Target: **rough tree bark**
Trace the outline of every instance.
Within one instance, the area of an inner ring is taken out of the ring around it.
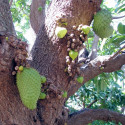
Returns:
[[[0,3],[0,125],[15,125],[13,124],[22,125],[27,125],[31,124],[32,125],[37,123],[38,122],[38,125],[39,125],[40,122],[35,120],[37,119],[37,113],[35,109],[35,111],[31,111],[24,107],[20,99],[19,94],[17,88],[15,84],[15,77],[11,75],[14,67],[14,57],[15,49],[11,46],[10,46],[6,40],[6,37],[12,36],[16,37],[16,36],[12,20],[9,4],[8,0],[1,0]]]
[[[40,72],[41,74],[46,76],[48,85],[48,89],[49,99],[39,102],[40,107],[45,107],[41,109],[39,109],[40,116],[41,115],[43,120],[42,123],[46,125],[49,124],[57,124],[64,116],[64,120],[65,119],[63,111],[63,106],[66,99],[60,98],[62,99],[58,99],[58,94],[60,94],[62,90],[63,91],[67,91],[70,89],[72,77],[71,79],[64,71],[66,65],[65,58],[67,54],[66,39],[62,40],[59,40],[54,34],[56,26],[56,20],[58,20],[62,18],[66,18],[68,33],[71,29],[73,25],[77,25],[84,24],[88,25],[90,24],[93,17],[94,12],[98,11],[99,10],[101,1],[95,1],[83,0],[85,1],[79,0],[70,0],[66,1],[62,0],[58,1],[57,0],[53,0],[48,11],[46,15],[45,22],[42,26],[39,33],[33,48],[32,53],[32,58],[33,58],[32,62],[32,66]]]
[[[45,6],[46,0],[32,0],[31,8],[30,17],[30,23],[36,34],[38,34],[40,28],[42,24],[43,21],[44,23],[45,15]],[[39,8],[43,9],[40,11],[38,11],[38,7]]]
[[[70,117],[68,120],[68,111],[64,107],[65,102],[67,99],[60,97],[62,91],[68,91],[68,97],[74,94],[81,85],[77,84],[74,85],[74,78],[69,76],[63,71],[66,67],[65,57],[67,56],[67,50],[66,43],[67,37],[63,39],[58,39],[55,35],[55,29],[57,24],[57,20],[62,19],[66,20],[68,25],[66,26],[68,33],[72,33],[72,26],[74,25],[79,26],[77,25],[84,24],[89,25],[93,18],[94,12],[97,12],[100,8],[101,0],[67,0],[69,1],[61,0],[53,0],[49,8],[46,16],[39,26],[41,25],[41,27],[38,34],[38,26],[36,29],[36,32],[38,35],[36,41],[32,50],[32,59],[31,66],[38,70],[40,74],[46,76],[48,82],[44,86],[47,92],[47,98],[44,100],[39,100],[38,102],[37,109],[32,111],[27,109],[22,103],[20,99],[19,94],[15,82],[15,77],[11,75],[11,73],[14,67],[14,48],[8,45],[7,41],[6,41],[5,37],[9,35],[15,35],[15,33],[9,9],[9,5],[8,0],[1,0],[0,3],[0,124],[3,125],[60,125],[64,125],[67,121],[70,125]],[[117,57],[112,59],[108,61],[109,57],[101,58],[97,58],[82,68],[81,73],[85,78],[84,83],[99,74],[103,72],[111,72],[119,69],[124,63],[125,57],[123,53]],[[118,62],[118,58],[120,62],[113,67],[110,66],[113,60]],[[105,61],[105,67],[103,71],[99,69],[100,65]],[[38,24],[31,24],[35,26]],[[94,71],[90,74],[90,73],[91,71]]]

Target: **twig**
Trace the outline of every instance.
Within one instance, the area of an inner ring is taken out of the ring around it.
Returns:
[[[87,108],[90,108],[96,101],[97,103],[97,99],[96,99],[88,105]]]
[[[10,8],[12,6],[13,0],[10,0],[10,4],[9,2]]]
[[[115,57],[120,53],[123,48],[125,48],[125,45],[121,48],[113,55],[111,57],[109,60],[113,59]]]
[[[116,17],[112,17],[112,19],[117,19],[124,18],[125,16],[124,14],[124,16]]]

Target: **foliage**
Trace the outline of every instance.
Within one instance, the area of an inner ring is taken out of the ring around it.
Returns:
[[[31,0],[14,0],[11,6],[11,11],[14,24],[17,32],[17,36],[25,41],[26,39],[23,35],[29,27],[30,25],[29,20],[30,8]]]
[[[93,123],[87,124],[90,125],[117,125],[113,122],[106,122],[99,120],[94,121]],[[120,123],[118,123],[118,125],[123,125]]]
[[[30,26],[30,20],[29,22],[30,18],[29,19],[30,11],[30,7],[32,0],[13,0],[11,7],[11,11],[13,20],[15,27],[18,38],[22,39],[23,41],[27,41],[27,40],[24,36],[23,34],[25,34],[28,28],[29,30]],[[46,6],[50,6],[49,5],[51,1],[52,0],[46,0]],[[9,1],[10,3],[10,0]]]

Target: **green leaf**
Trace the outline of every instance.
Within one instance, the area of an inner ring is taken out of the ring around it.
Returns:
[[[104,79],[102,79],[101,82],[101,89],[102,91],[106,91],[107,87],[107,85]]]
[[[125,8],[122,8],[118,13],[124,12],[125,10]]]
[[[124,4],[120,6],[115,9],[115,12],[117,12],[125,6],[125,4]]]
[[[121,23],[119,23],[118,26],[118,30],[120,34],[125,34],[125,25],[124,25]]]
[[[112,38],[112,43],[117,46],[119,46],[121,42],[125,40],[125,35],[118,35]],[[110,42],[111,42],[111,41],[110,40]]]

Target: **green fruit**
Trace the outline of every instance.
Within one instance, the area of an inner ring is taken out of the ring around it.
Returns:
[[[88,34],[90,31],[90,27],[88,25],[84,25],[83,27],[82,25],[82,31],[85,33],[83,34]]]
[[[8,41],[8,37],[4,38],[7,40],[5,41]]]
[[[19,71],[23,71],[23,66],[20,66],[19,69]]]
[[[78,52],[71,50],[69,52],[69,56],[74,60],[77,58],[78,54]]]
[[[38,10],[39,11],[41,12],[42,11],[42,7],[39,7]]]
[[[41,83],[45,83],[46,81],[46,77],[45,76],[41,76]]]
[[[62,95],[63,98],[67,98],[67,91],[64,91]]]
[[[25,68],[24,66],[23,71],[24,72],[18,72],[16,76],[16,80],[18,89],[19,91],[20,97],[22,101],[23,104],[29,109],[35,109],[36,107],[37,101],[39,98],[40,93],[41,89],[41,77],[40,75],[35,69],[31,68]]]
[[[66,34],[67,33],[67,29],[63,27],[57,27],[55,31],[55,33],[59,38],[63,38]]]
[[[97,12],[94,16],[94,23],[96,23],[98,25],[103,25],[101,26],[110,25],[111,21],[112,21],[112,17],[111,12],[105,9],[101,9],[101,10]]]
[[[118,26],[118,30],[120,34],[125,34],[125,25],[124,25],[121,23],[119,23]]]
[[[104,27],[100,27],[100,26],[96,28],[93,28],[95,33],[101,38],[104,39],[102,38],[106,38],[112,35],[113,31],[113,27],[109,25],[110,26]],[[93,26],[94,26],[94,25],[93,24]]]
[[[46,98],[46,94],[41,92],[39,98],[40,99],[45,99]]]
[[[100,70],[103,70],[104,68],[105,67],[100,67]]]
[[[78,84],[79,83],[83,83],[84,78],[81,76],[80,75],[77,79]]]
[[[114,27],[110,26],[110,24],[112,20],[112,16],[110,12],[110,11],[103,9],[99,11],[99,13],[98,11],[94,17],[93,27],[93,31],[101,38],[105,38],[110,36],[113,32],[113,28]]]

